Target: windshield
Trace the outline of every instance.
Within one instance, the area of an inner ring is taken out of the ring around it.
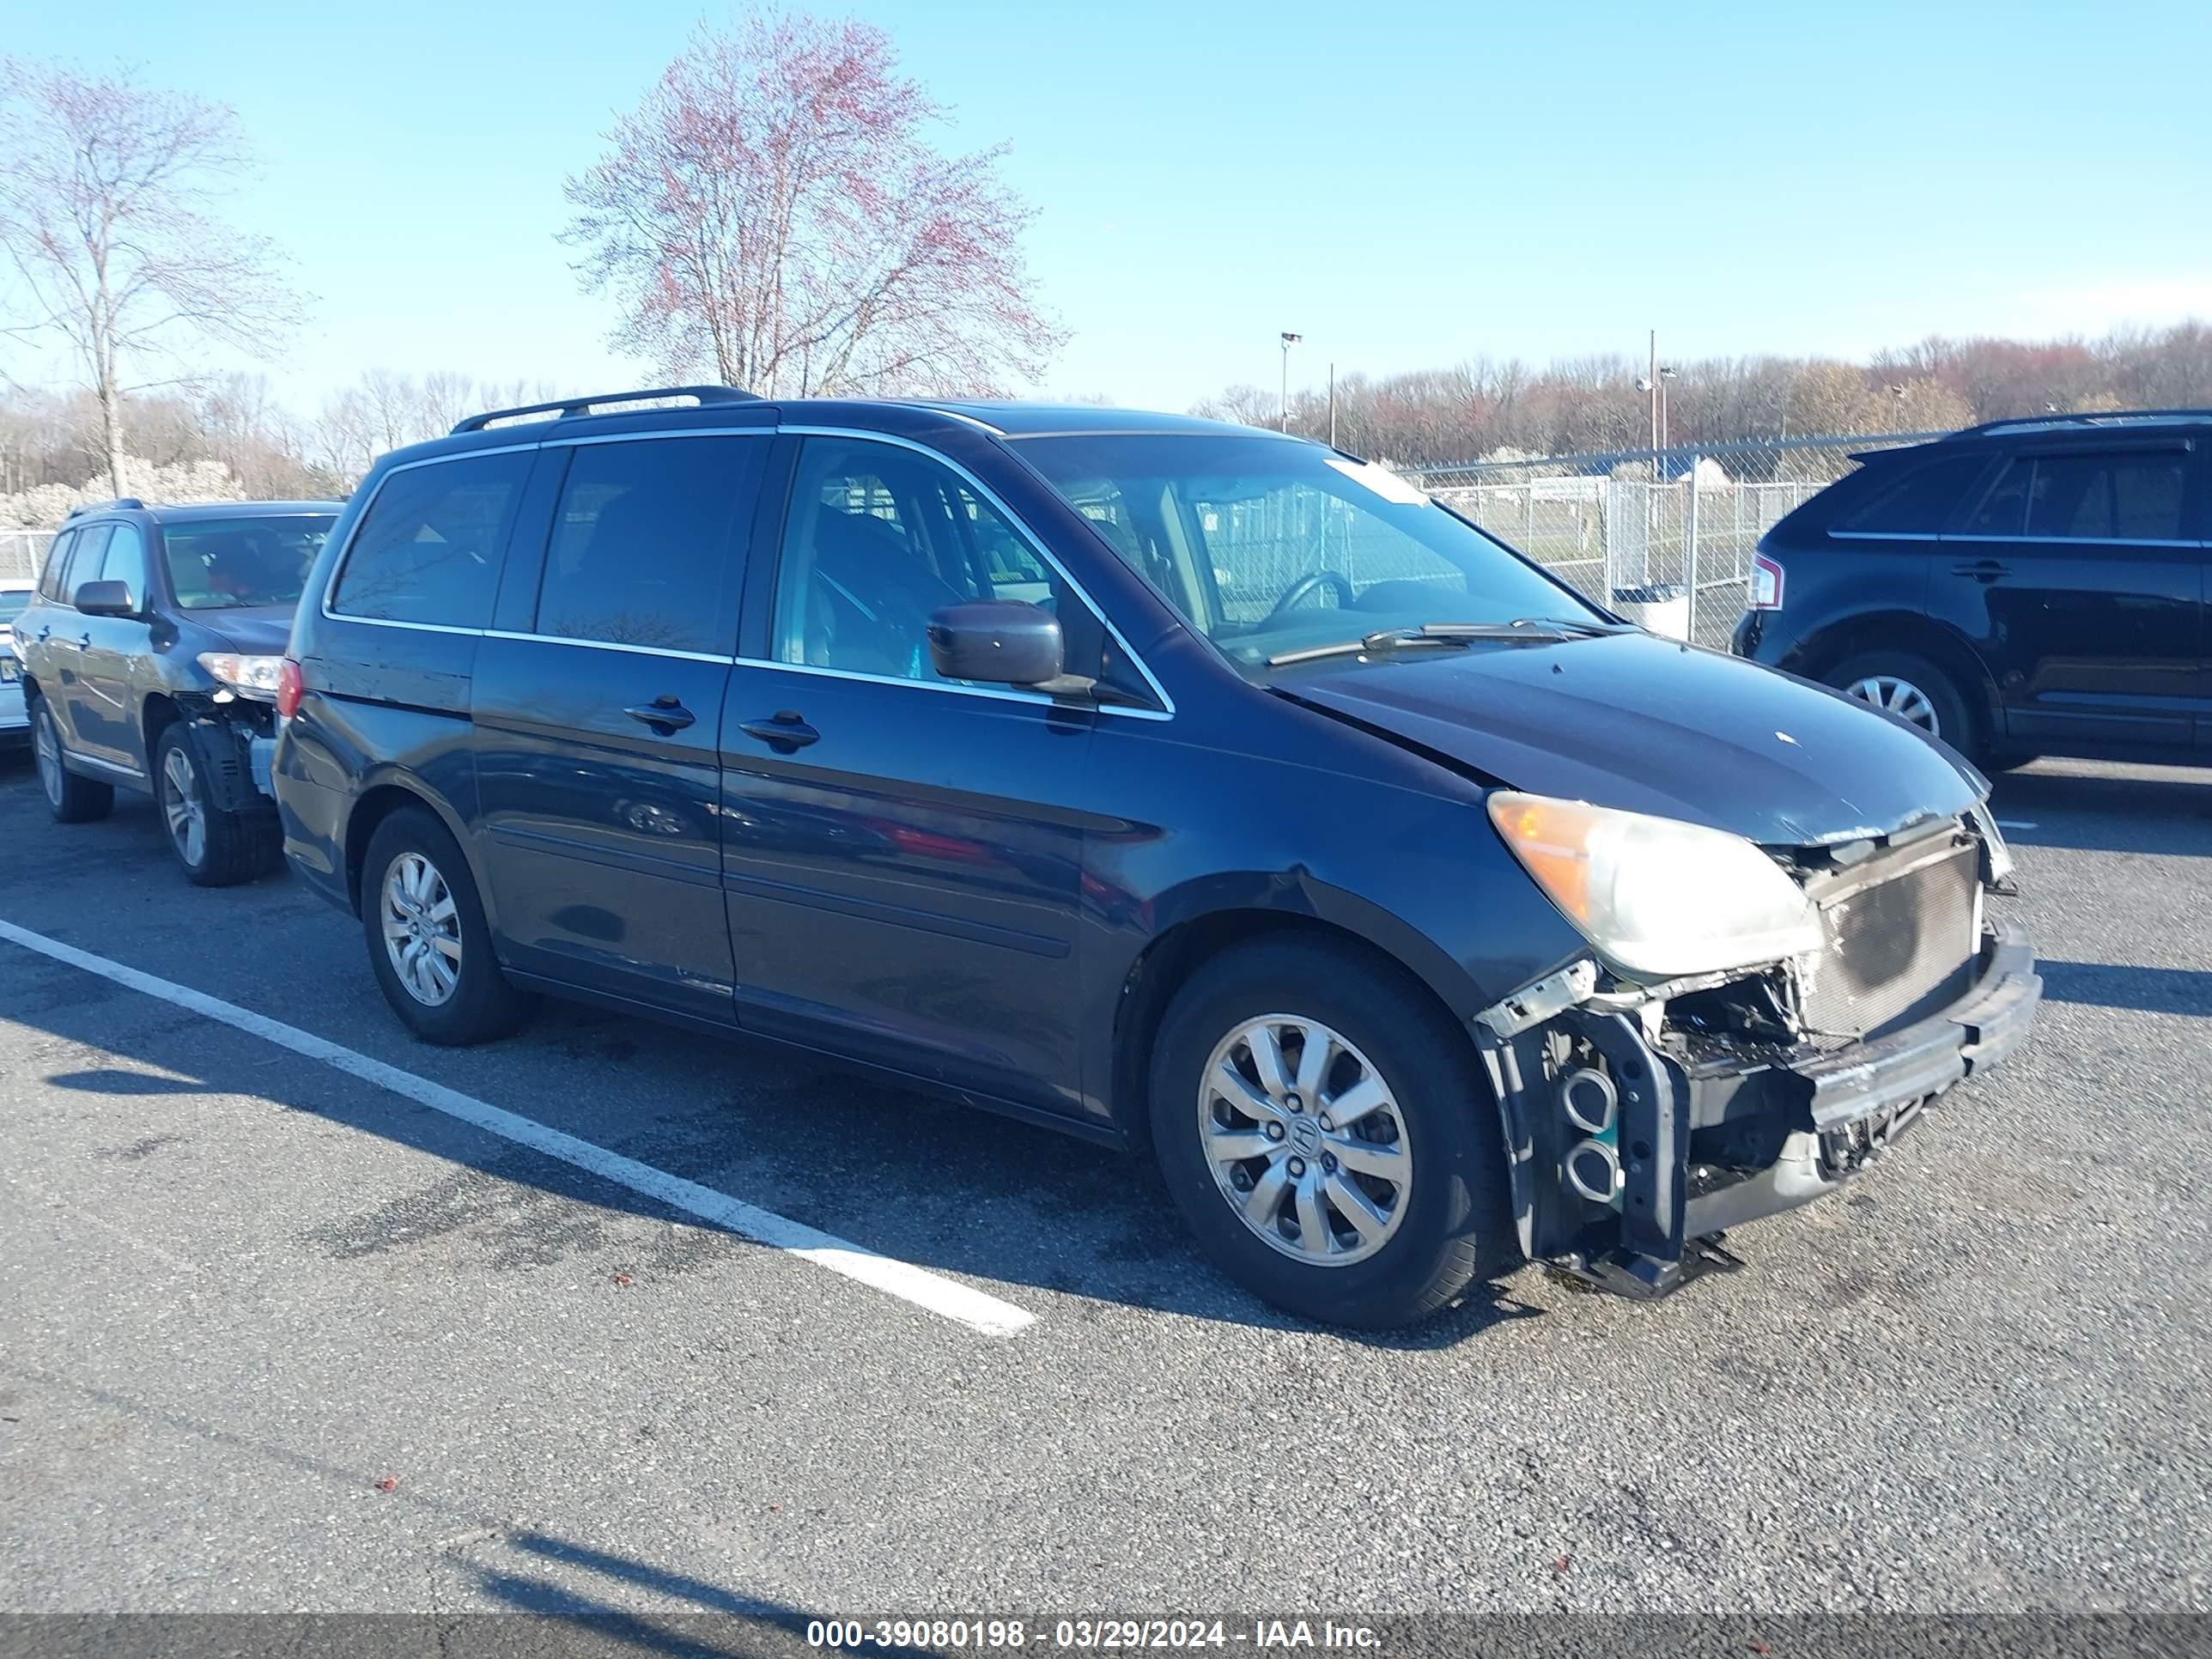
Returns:
[[[1311,444],[1257,434],[1083,434],[1016,440],[1018,449],[1167,602],[1240,666],[1258,667],[1273,657],[1432,623],[1509,623],[1528,617],[1602,625],[1605,618],[1498,543],[1435,503],[1396,475]]]
[[[33,589],[0,589],[0,625],[13,623],[27,609],[33,597]]]
[[[295,604],[301,595],[307,574],[335,520],[335,514],[199,520],[170,523],[162,529],[166,558],[178,605],[189,611]]]

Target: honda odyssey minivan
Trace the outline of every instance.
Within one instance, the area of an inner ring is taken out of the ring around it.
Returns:
[[[361,921],[370,964],[394,1011],[424,1041],[468,1044],[513,1031],[543,993],[834,1056],[908,1085],[1157,1158],[1181,1215],[1214,1261],[1259,1296],[1312,1318],[1373,1328],[1416,1321],[1527,1257],[1643,1297],[1735,1261],[1723,1231],[1837,1190],[1956,1083],[2002,1060],[2026,1036],[2041,988],[2022,933],[1992,913],[2009,864],[1978,774],[1950,750],[1837,692],[1637,630],[1382,468],[1306,441],[1199,419],[1022,404],[791,400],[708,386],[495,411],[381,461],[354,496],[312,573],[281,673],[274,785],[293,867]]]

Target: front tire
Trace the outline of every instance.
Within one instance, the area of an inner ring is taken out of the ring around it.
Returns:
[[[1275,939],[1237,947],[1201,967],[1177,994],[1158,1031],[1151,1076],[1151,1125],[1156,1154],[1178,1208],[1208,1256],[1234,1280],[1272,1304],[1320,1322],[1377,1330],[1412,1324],[1442,1309],[1478,1279],[1494,1277],[1518,1262],[1498,1115],[1470,1042],[1417,982],[1354,951],[1320,941]]]
[[[377,826],[368,844],[362,876],[362,919],[372,968],[393,1011],[418,1038],[443,1046],[471,1046],[510,1035],[529,1019],[536,1000],[507,981],[495,958],[484,914],[468,864],[453,836],[427,810],[408,807],[393,812]]]
[[[33,743],[38,775],[53,820],[64,824],[105,819],[112,811],[114,794],[112,785],[82,778],[66,769],[58,723],[44,696],[37,701],[33,715]]]
[[[169,845],[188,880],[201,886],[219,887],[237,884],[270,874],[282,865],[281,828],[273,811],[228,811],[216,806],[207,782],[208,769],[200,738],[184,723],[173,723],[163,730],[156,745],[154,783]]]

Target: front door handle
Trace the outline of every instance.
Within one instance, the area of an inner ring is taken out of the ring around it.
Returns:
[[[696,717],[681,704],[680,700],[674,696],[664,695],[649,704],[628,707],[624,711],[629,716],[647,725],[660,736],[669,736],[694,724]]]
[[[88,632],[80,635],[76,642],[80,650],[88,650],[91,641]]]
[[[1951,568],[1954,574],[1986,581],[1992,580],[2009,574],[2009,567],[1995,559],[1984,559],[1978,562],[1957,564]]]
[[[766,743],[781,753],[789,753],[817,741],[821,734],[793,710],[785,709],[777,712],[772,719],[750,720],[740,724],[739,729],[747,735]]]

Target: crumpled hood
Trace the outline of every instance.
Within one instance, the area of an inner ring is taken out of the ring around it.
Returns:
[[[1984,793],[1963,763],[1903,724],[1836,693],[1742,660],[1640,633],[1539,644],[1411,650],[1367,662],[1325,659],[1276,680],[1277,690],[1449,757],[1518,789],[1708,824],[1768,846],[1809,846],[1891,834],[1916,822],[1965,812]]]
[[[291,605],[278,606],[254,606],[190,613],[199,624],[226,640],[240,654],[282,655],[287,651],[295,609]]]

